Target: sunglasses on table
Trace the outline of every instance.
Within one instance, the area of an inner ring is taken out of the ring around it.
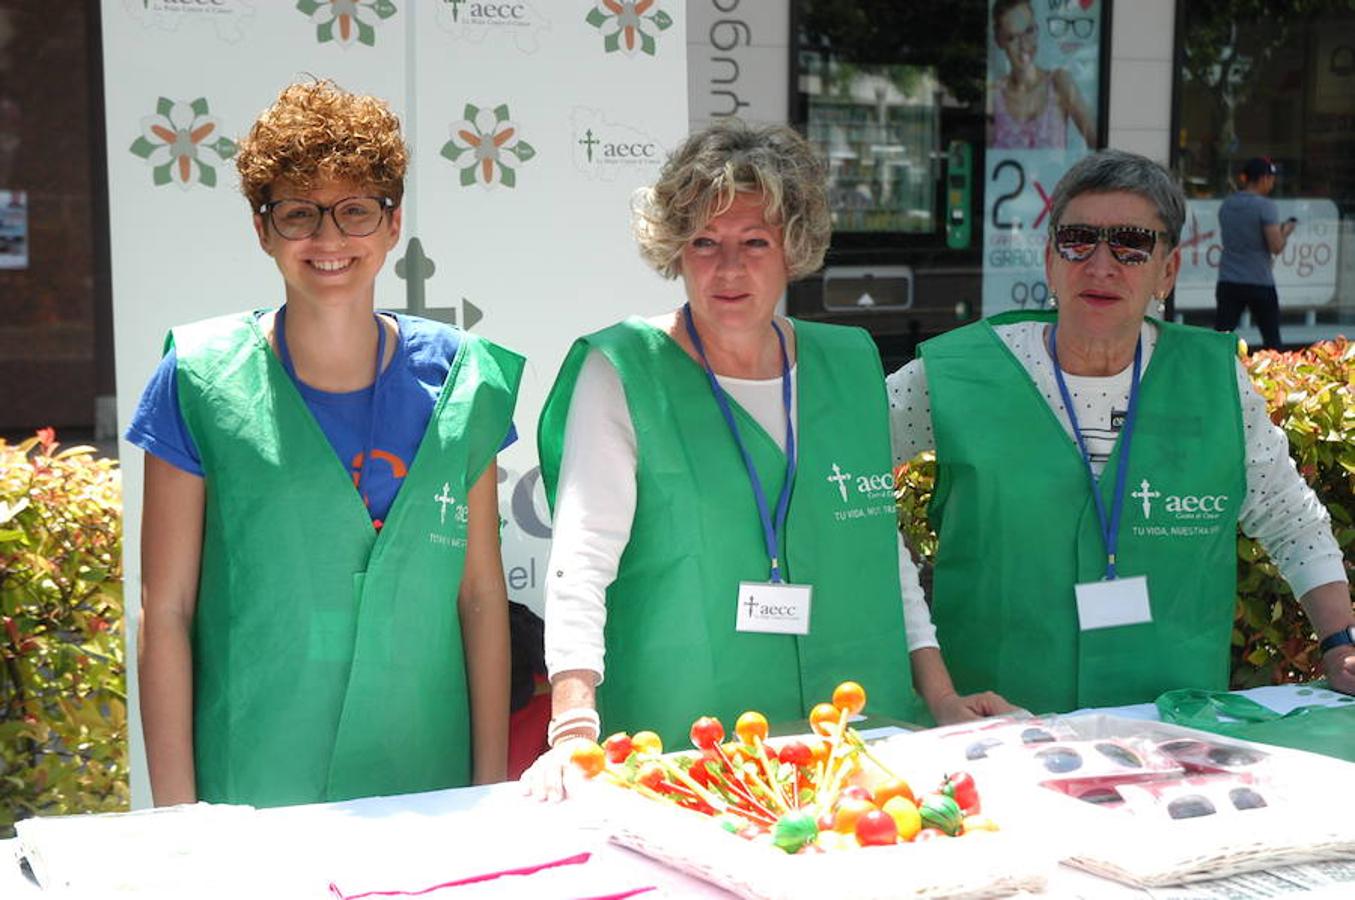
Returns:
[[[1139,265],[1147,262],[1151,257],[1159,238],[1166,239],[1168,233],[1146,228],[1125,225],[1099,226],[1075,224],[1057,225],[1053,230],[1053,241],[1058,254],[1068,262],[1082,262],[1092,257],[1098,243],[1104,241],[1117,262],[1127,265]]]

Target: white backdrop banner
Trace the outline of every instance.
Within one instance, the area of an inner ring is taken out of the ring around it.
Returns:
[[[686,24],[682,0],[484,0],[102,0],[118,417],[125,427],[157,359],[168,327],[204,317],[282,302],[281,278],[258,247],[233,168],[237,140],[284,85],[309,76],[331,78],[349,90],[381,96],[401,115],[412,157],[404,205],[404,236],[377,283],[377,306],[416,313],[471,329],[528,356],[516,418],[520,440],[500,456],[500,500],[509,597],[538,609],[550,534],[535,450],[537,415],[570,340],[632,313],[649,314],[678,305],[681,291],[643,266],[629,233],[628,198],[635,187],[652,182],[666,154],[687,131]],[[127,597],[139,596],[140,451],[124,443]],[[148,804],[139,728],[132,735],[134,805]],[[482,159],[472,144],[505,135],[496,158]],[[128,609],[129,657],[134,659],[137,609]],[[134,676],[128,689],[133,721],[138,721]]]

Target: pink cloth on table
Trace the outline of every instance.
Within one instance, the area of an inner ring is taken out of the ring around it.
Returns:
[[[376,890],[346,895],[333,881],[329,885],[329,890],[336,900],[363,900],[381,897],[422,897],[446,889],[481,883],[506,877],[517,877],[528,876],[555,868],[586,863],[591,857],[590,853],[585,852],[558,860],[535,865],[476,875],[434,885],[414,891],[398,890]],[[575,900],[620,900],[655,890],[655,886],[646,886],[616,893],[582,896]]]
[[[1007,110],[1005,92],[1000,83],[996,86],[994,102],[994,137],[992,147],[1000,149],[1027,149],[1051,147],[1064,147],[1066,143],[1066,122],[1058,100],[1052,75],[1046,75],[1045,105],[1040,115],[1024,121],[1013,119]]]

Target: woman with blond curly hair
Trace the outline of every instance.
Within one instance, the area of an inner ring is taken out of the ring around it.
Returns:
[[[823,166],[806,140],[784,126],[755,129],[730,119],[693,134],[668,159],[655,186],[637,194],[633,220],[642,255],[662,276],[682,279],[687,301],[680,309],[648,320],[634,318],[580,339],[569,352],[542,413],[539,438],[543,479],[555,518],[546,589],[546,656],[552,682],[551,748],[524,778],[526,790],[547,799],[563,795],[562,764],[573,745],[607,731],[655,730],[668,743],[684,746],[692,719],[711,714],[728,723],[749,707],[776,723],[802,719],[845,678],[864,684],[873,714],[914,719],[914,681],[936,719],[947,721],[996,710],[997,698],[956,696],[929,630],[915,571],[895,526],[888,409],[878,351],[863,330],[787,319],[775,313],[788,282],[820,267],[831,235]]]
[[[281,272],[283,304],[174,328],[127,436],[146,451],[140,699],[153,795],[158,806],[199,800],[268,806],[437,789],[503,779],[506,763],[509,669],[507,601],[499,550],[495,455],[510,433],[522,358],[473,335],[417,317],[375,313],[375,280],[400,235],[406,152],[397,119],[384,102],[319,82],[288,86],[241,143],[237,164],[259,244]]]

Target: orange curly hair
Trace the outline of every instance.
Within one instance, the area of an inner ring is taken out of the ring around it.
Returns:
[[[294,84],[283,89],[274,103],[263,111],[241,143],[235,160],[243,191],[254,211],[269,200],[270,187],[280,178],[304,191],[323,181],[340,181],[369,187],[400,205],[409,155],[400,133],[400,121],[384,100],[347,92],[328,79]]]

